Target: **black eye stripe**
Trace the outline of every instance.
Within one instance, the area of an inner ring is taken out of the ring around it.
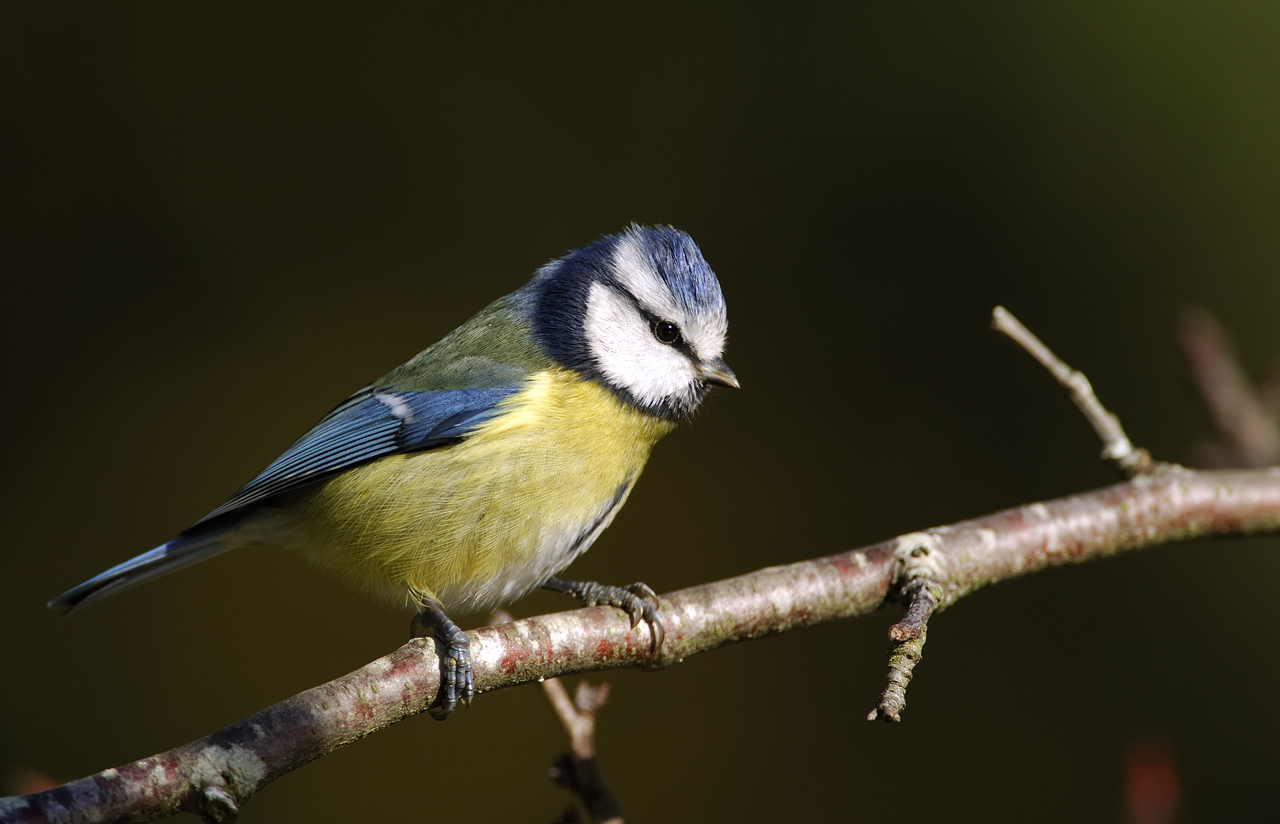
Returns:
[[[617,292],[628,300],[648,323],[655,339],[681,352],[693,361],[697,360],[689,343],[685,338],[679,324],[666,320],[644,307],[630,292],[623,288],[617,288]],[[675,329],[677,334],[675,338],[669,341],[662,340],[657,333],[658,324],[667,324]]]

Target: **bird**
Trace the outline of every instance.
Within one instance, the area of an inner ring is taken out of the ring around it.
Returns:
[[[231,549],[269,547],[288,549],[382,600],[416,609],[410,634],[435,639],[442,663],[441,689],[428,712],[441,721],[475,697],[468,637],[449,615],[491,609],[541,587],[575,596],[586,606],[611,605],[627,612],[633,629],[645,622],[653,651],[660,648],[665,634],[656,594],[644,584],[616,586],[560,579],[557,575],[592,545],[626,502],[656,442],[697,410],[711,388],[740,386],[724,358],[728,314],[719,282],[690,235],[671,227],[632,225],[543,265],[523,287],[495,301],[436,343],[342,402],[252,480],[171,541],[101,573],[51,599],[49,607],[69,613],[96,600]]]

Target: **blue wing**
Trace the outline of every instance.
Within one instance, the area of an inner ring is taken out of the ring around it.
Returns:
[[[520,389],[517,385],[496,388],[437,391],[400,391],[374,387],[366,388],[338,407],[244,487],[199,521],[199,525],[266,499],[324,479],[351,468],[390,455],[424,450],[464,440],[475,428],[500,413],[498,402]]]

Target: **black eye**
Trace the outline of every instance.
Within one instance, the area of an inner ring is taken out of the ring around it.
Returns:
[[[652,330],[655,337],[659,342],[669,345],[674,344],[680,340],[681,335],[679,325],[667,321],[657,320],[653,322]]]

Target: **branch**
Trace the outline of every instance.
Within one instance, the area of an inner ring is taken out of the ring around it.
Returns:
[[[901,721],[900,714],[906,703],[905,693],[915,667],[921,661],[927,634],[927,622],[941,601],[941,588],[928,574],[914,575],[908,569],[903,576],[909,581],[902,589],[902,597],[908,601],[907,616],[889,629],[890,647],[888,683],[876,707],[866,716],[869,722],[880,718],[894,723]],[[912,547],[910,554],[919,555],[925,547]]]
[[[658,669],[720,646],[873,612],[883,604],[912,549],[928,546],[942,608],[983,586],[1058,565],[1086,561],[1166,543],[1214,535],[1239,535],[1280,530],[1280,469],[1203,471],[1164,466],[1150,474],[1088,493],[1027,505],[828,557],[777,567],[664,595],[665,644],[653,653],[645,628],[634,631],[616,609],[599,607],[536,617],[478,629],[470,632],[477,691],[484,692],[570,674],[625,667]],[[394,652],[340,678],[297,695],[198,741],[37,794],[0,800],[0,822],[141,822],[187,810],[214,822],[232,820],[243,803],[277,777],[391,724],[425,711],[439,692],[440,664],[430,639],[413,639]]]
[[[927,623],[933,612],[943,606],[941,588],[937,582],[947,575],[938,565],[933,542],[924,540],[899,547],[900,576],[890,597],[907,603],[907,616],[889,630],[891,642],[887,685],[877,705],[866,718],[871,722],[881,718],[890,722],[898,722],[906,702],[905,691],[921,658],[927,634]],[[1073,400],[1103,443],[1102,457],[1115,462],[1120,470],[1131,479],[1166,467],[1153,461],[1147,450],[1133,446],[1116,416],[1103,406],[1083,373],[1068,366],[1003,306],[995,306],[992,315],[992,327],[1020,345],[1053,375],[1069,392]]]
[[[560,679],[548,679],[541,684],[544,694],[570,740],[570,751],[562,753],[555,760],[551,772],[554,781],[573,795],[578,805],[567,808],[559,821],[566,822],[591,822],[595,824],[624,824],[619,803],[605,782],[595,755],[594,737],[596,716],[608,699],[609,683],[594,687],[584,680],[579,683],[574,698],[570,699]]]
[[[1267,470],[1199,472],[1152,461],[1147,451],[1132,446],[1117,418],[1101,406],[1084,374],[1069,368],[1005,309],[996,307],[992,325],[1022,345],[1064,385],[1105,444],[1103,453],[1130,476],[1131,481],[1081,495],[1037,503],[821,559],[778,567],[670,594],[663,599],[667,638],[660,647],[633,631],[615,609],[593,608],[484,627],[470,634],[477,691],[481,692],[583,672],[631,666],[655,670],[719,646],[863,614],[894,600],[907,602],[907,615],[893,627],[889,685],[870,717],[898,721],[913,668],[920,658],[930,615],[984,585],[1054,566],[1196,537],[1280,530],[1280,467]],[[428,709],[439,691],[441,663],[430,639],[413,639],[398,650],[348,675],[298,695],[192,744],[46,791],[0,801],[0,822],[144,822],[184,810],[210,821],[234,821],[242,804],[270,781],[357,739]],[[547,691],[580,760],[591,760],[594,717],[604,695],[584,693],[575,709],[557,683]],[[1230,353],[1220,333],[1216,339],[1201,328],[1200,347],[1184,346],[1187,351]],[[1232,384],[1232,380],[1201,381],[1202,386]],[[1209,400],[1232,393],[1206,390]]]
[[[1132,478],[1152,469],[1151,457],[1145,449],[1135,448],[1127,437],[1116,416],[1104,408],[1094,393],[1090,383],[1083,373],[1070,368],[1009,312],[1000,305],[993,310],[993,328],[1017,342],[1048,370],[1070,393],[1074,401],[1103,442],[1103,458],[1115,461],[1121,470]]]
[[[1206,310],[1189,311],[1183,318],[1178,331],[1179,348],[1183,363],[1218,434],[1217,442],[1203,445],[1197,451],[1203,464],[1219,467],[1235,466],[1250,467],[1272,466],[1280,462],[1280,368],[1273,369],[1257,386],[1253,385],[1239,364],[1229,337],[1215,317]]]

